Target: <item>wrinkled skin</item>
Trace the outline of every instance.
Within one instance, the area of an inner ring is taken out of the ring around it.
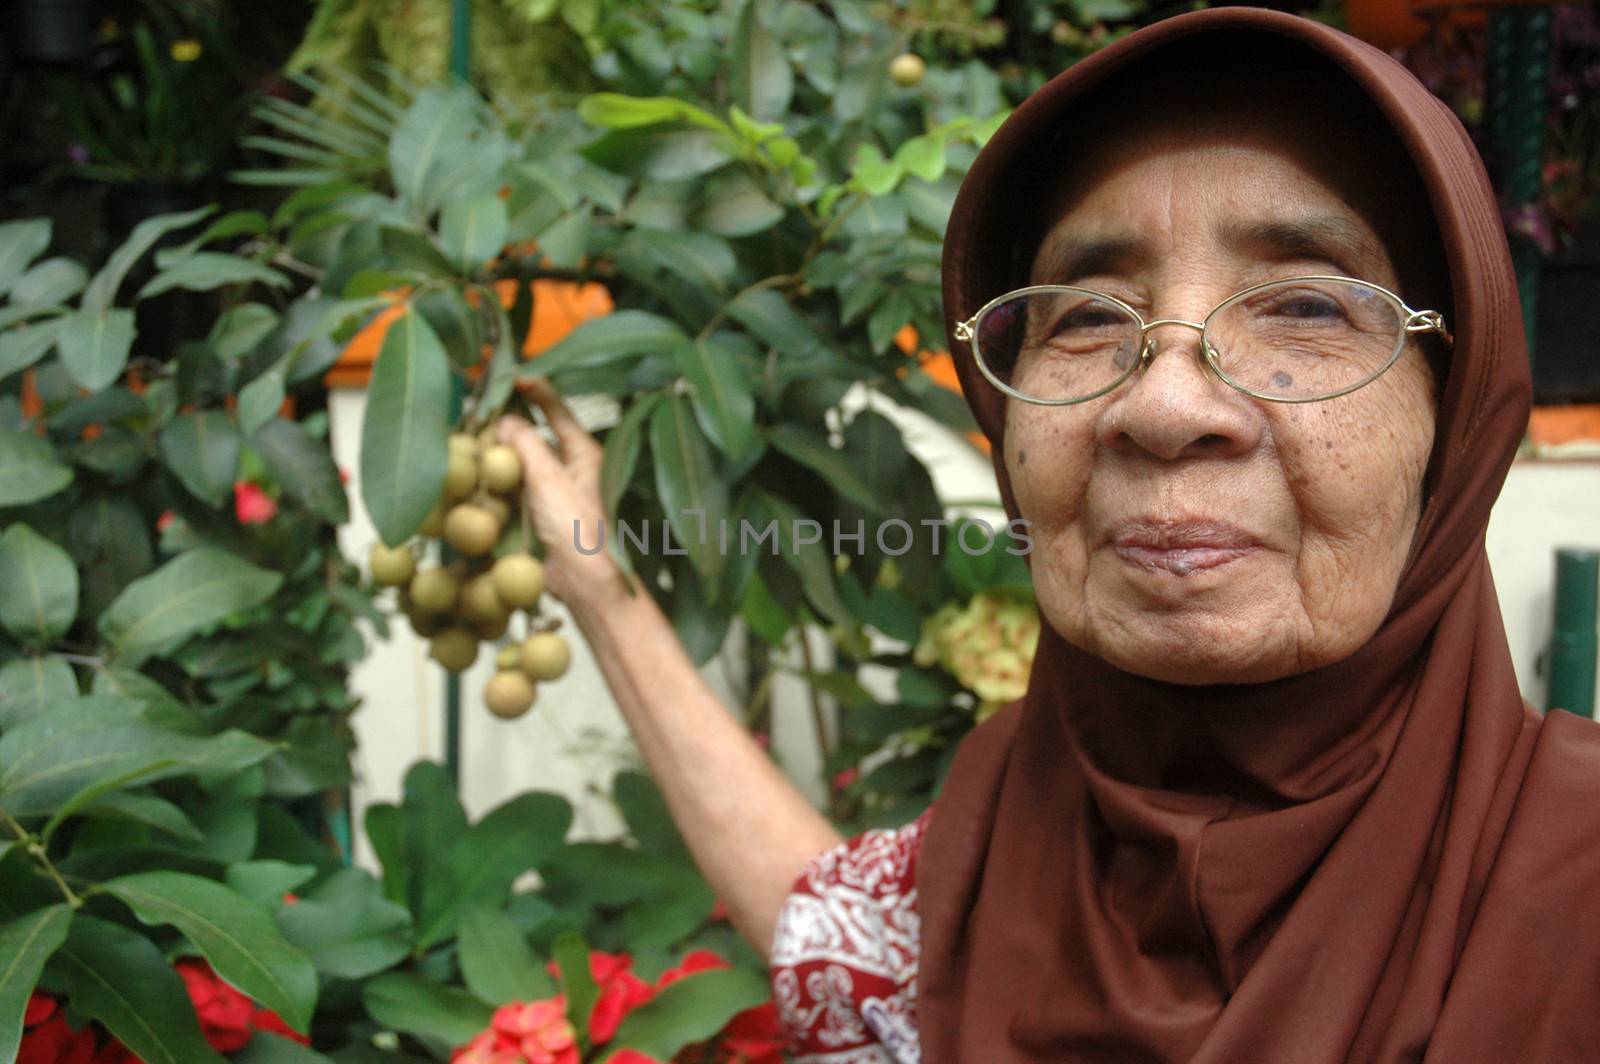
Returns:
[[[1132,673],[1178,683],[1260,682],[1330,664],[1351,654],[1375,632],[1390,606],[1417,522],[1435,421],[1435,382],[1424,353],[1413,343],[1384,376],[1347,396],[1306,406],[1256,401],[1218,381],[1199,360],[1199,331],[1167,324],[1152,330],[1160,353],[1146,368],[1108,396],[1074,407],[1047,407],[1008,399],[1004,459],[1020,513],[1032,524],[1034,582],[1044,617],[1067,641]],[[1031,283],[1071,283],[1104,291],[1133,305],[1146,319],[1200,320],[1223,299],[1251,283],[1305,274],[1334,273],[1377,282],[1416,306],[1428,306],[1398,282],[1394,260],[1370,220],[1383,211],[1360,208],[1366,194],[1337,179],[1325,145],[1309,141],[1290,124],[1263,120],[1231,126],[1171,125],[1117,137],[1062,193],[1058,218],[1036,255]],[[1332,215],[1348,224],[1355,243],[1336,248],[1230,245],[1218,231],[1227,219],[1290,219]],[[1129,235],[1149,242],[1148,254],[1097,265],[1088,275],[1047,275],[1046,264],[1063,240]]]

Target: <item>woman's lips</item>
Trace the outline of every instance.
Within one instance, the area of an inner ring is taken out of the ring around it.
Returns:
[[[1216,568],[1249,555],[1259,547],[1258,541],[1243,530],[1223,522],[1202,520],[1176,521],[1135,520],[1116,524],[1108,538],[1113,551],[1123,560],[1146,571],[1172,574],[1181,577]]]

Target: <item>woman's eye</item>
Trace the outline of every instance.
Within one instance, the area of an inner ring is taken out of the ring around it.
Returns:
[[[1342,306],[1335,300],[1327,296],[1313,293],[1304,293],[1280,297],[1267,308],[1274,316],[1305,320],[1323,320],[1330,321],[1343,319],[1347,316]]]
[[[1096,329],[1114,326],[1127,319],[1103,307],[1080,307],[1065,313],[1058,321],[1053,332],[1057,334],[1068,331]]]

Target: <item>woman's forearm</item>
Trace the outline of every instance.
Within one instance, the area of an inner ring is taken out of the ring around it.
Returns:
[[[620,593],[569,605],[697,864],[727,908],[733,924],[766,958],[782,903],[807,860],[843,840],[780,771],[699,674],[672,627],[648,592],[635,581],[636,594]]]

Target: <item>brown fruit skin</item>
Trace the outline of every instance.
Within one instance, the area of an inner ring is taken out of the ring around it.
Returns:
[[[514,449],[501,443],[484,449],[479,461],[483,485],[490,492],[505,494],[514,491],[522,481],[523,471],[520,459]]]
[[[435,503],[424,519],[418,530],[421,535],[433,538],[437,538],[442,534],[445,511],[444,503],[441,499]]]
[[[507,614],[492,622],[476,622],[471,626],[483,642],[493,642],[505,635],[509,628],[511,615]]]
[[[448,499],[456,500],[468,497],[476,490],[479,473],[477,459],[470,453],[462,453],[452,448],[448,461],[447,471],[444,483],[444,496]]]
[[[922,58],[914,53],[907,52],[896,56],[890,63],[889,72],[892,79],[901,87],[913,87],[922,81],[926,73],[926,63]]]
[[[545,583],[543,564],[538,559],[527,553],[518,553],[505,556],[496,561],[489,573],[501,601],[512,608],[529,609],[536,605],[544,589]]]
[[[525,674],[513,669],[499,671],[485,684],[483,695],[485,703],[492,713],[503,719],[514,719],[526,713],[534,703],[537,691],[535,684]]]
[[[457,673],[463,672],[477,660],[479,641],[473,632],[454,626],[435,635],[430,646],[430,656],[449,671]]]
[[[506,604],[502,602],[489,575],[485,573],[474,577],[462,586],[456,609],[463,619],[473,624],[491,625],[507,618],[509,614]]]
[[[372,546],[369,558],[369,567],[375,583],[381,586],[400,586],[408,583],[416,572],[416,559],[410,549],[404,545],[392,548],[379,541]]]
[[[519,656],[519,668],[533,679],[540,681],[556,680],[566,672],[571,663],[571,652],[565,640],[552,632],[540,632],[529,636],[521,645]]]
[[[430,639],[449,625],[448,618],[421,610],[410,599],[406,592],[402,590],[401,607],[413,631],[421,638]]]
[[[452,609],[456,604],[459,592],[459,585],[455,576],[445,569],[432,567],[419,571],[412,579],[408,588],[409,598],[416,610],[423,613],[442,614]]]
[[[492,550],[500,535],[500,524],[489,510],[471,503],[463,503],[452,508],[445,518],[444,540],[466,557],[479,557]]]
[[[511,513],[510,505],[503,499],[492,495],[481,495],[473,500],[473,504],[481,507],[494,516],[498,524],[503,528]]]

